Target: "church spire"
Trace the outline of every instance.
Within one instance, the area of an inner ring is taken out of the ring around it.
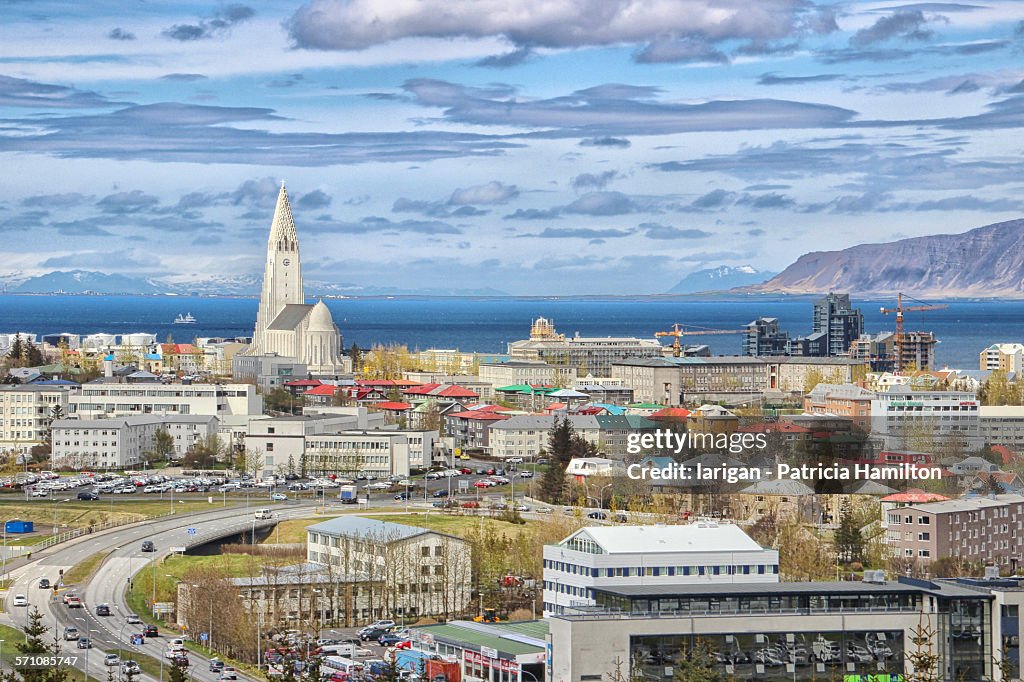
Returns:
[[[290,203],[283,179],[277,201],[267,246],[272,250],[283,251],[296,251],[298,247],[298,242],[295,224],[291,209]]]

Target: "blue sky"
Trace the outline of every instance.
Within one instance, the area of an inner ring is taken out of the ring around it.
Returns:
[[[1024,2],[812,2],[805,0],[342,0],[242,3],[0,1],[0,151],[5,177],[0,195],[1,274],[26,275],[77,268],[185,281],[260,274],[277,184],[284,178],[293,197],[306,279],[379,286],[493,288],[521,294],[658,293],[694,270],[724,264],[780,271],[802,253],[967,229],[1020,216],[1024,207]]]

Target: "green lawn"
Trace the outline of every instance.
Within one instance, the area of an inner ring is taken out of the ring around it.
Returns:
[[[113,550],[105,550],[91,555],[73,566],[64,573],[63,580],[64,584],[73,584],[75,585],[85,583],[98,568],[103,561]]]
[[[16,647],[17,644],[24,641],[25,637],[24,633],[19,629],[5,625],[0,625],[0,637],[3,641],[2,659],[7,668],[12,666],[14,656],[18,654]]]

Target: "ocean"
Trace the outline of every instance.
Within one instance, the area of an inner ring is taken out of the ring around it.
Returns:
[[[776,317],[793,336],[810,333],[812,298],[719,300],[684,298],[509,298],[375,298],[326,300],[348,348],[353,342],[364,348],[378,343],[406,344],[410,349],[449,348],[490,353],[504,353],[508,341],[527,338],[531,321],[541,315],[553,321],[558,331],[567,335],[648,337],[677,323],[717,329],[741,329],[743,325],[760,316]],[[181,343],[208,336],[251,336],[258,304],[255,298],[140,296],[0,295],[0,333],[24,331],[38,335],[65,332],[77,334],[149,332]],[[951,301],[947,309],[906,314],[906,329],[933,331],[939,339],[937,363],[967,369],[978,368],[978,353],[994,342],[1024,342],[1024,301],[984,301]],[[872,333],[895,328],[893,317],[880,314],[880,305],[895,305],[895,301],[854,301],[864,312],[867,331]],[[714,354],[739,354],[742,334],[684,337],[687,343],[707,343]],[[190,312],[199,322],[188,326],[172,324],[176,315]]]

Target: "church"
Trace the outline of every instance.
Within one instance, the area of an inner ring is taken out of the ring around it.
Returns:
[[[245,352],[235,356],[233,371],[235,380],[255,379],[263,386],[274,387],[294,378],[335,376],[347,372],[347,360],[341,353],[341,337],[329,309],[322,300],[312,305],[306,303],[302,279],[298,237],[286,189],[282,181],[269,234],[266,265],[252,344]]]

